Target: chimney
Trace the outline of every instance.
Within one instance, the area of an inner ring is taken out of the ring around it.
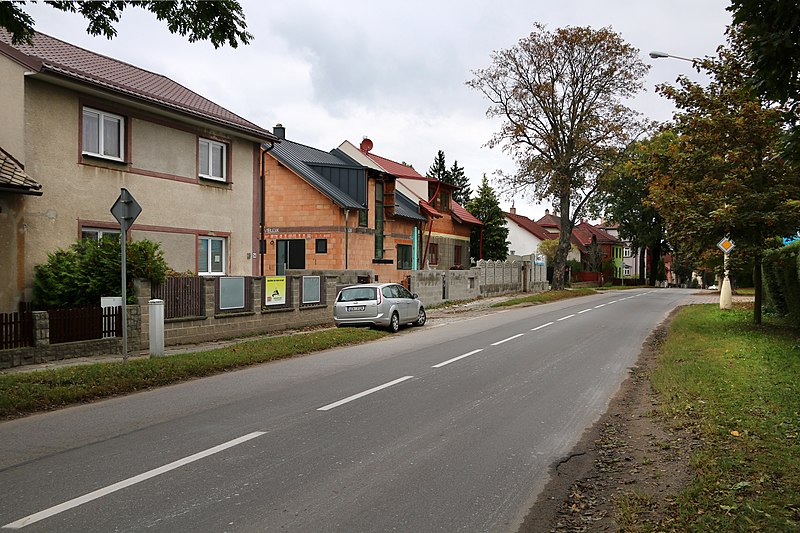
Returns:
[[[366,136],[365,135],[360,145],[360,149],[362,152],[369,153],[370,151],[373,147],[373,142]]]
[[[285,127],[281,124],[279,123],[273,127],[273,134],[280,139],[286,140],[285,139],[286,130]]]
[[[513,203],[510,209],[510,214],[515,215],[516,215],[516,209]]]
[[[550,213],[549,209],[546,209],[545,212],[545,216],[551,215],[550,214]]]

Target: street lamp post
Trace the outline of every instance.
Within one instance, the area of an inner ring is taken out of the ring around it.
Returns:
[[[656,51],[649,52],[649,56],[653,59],[668,58],[672,58],[686,61],[694,63],[697,60],[684,57],[674,55],[663,52]]]

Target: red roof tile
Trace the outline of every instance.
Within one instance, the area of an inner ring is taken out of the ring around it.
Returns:
[[[451,199],[451,214],[455,217],[460,221],[464,223],[476,225],[483,225],[483,223],[463,207],[455,201]]]
[[[14,59],[34,71],[50,73],[93,85],[115,92],[229,127],[266,140],[273,140],[274,136],[269,132],[166,77],[123,62],[67,43],[41,33],[35,33],[32,45],[26,44],[12,45],[10,33],[0,28],[0,52]]]
[[[559,238],[557,233],[551,233],[535,222],[527,217],[520,215],[509,213],[504,213],[506,217],[513,221],[521,227],[541,240],[551,240]]]

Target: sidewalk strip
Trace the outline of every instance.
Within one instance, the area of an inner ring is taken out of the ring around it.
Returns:
[[[334,408],[381,390],[392,386],[413,378],[413,376],[406,376],[384,384],[362,392],[327,405],[317,409],[320,411],[327,411]]]
[[[3,529],[18,529],[100,498],[112,493],[186,465],[240,444],[265,434],[265,432],[254,432],[160,467],[78,497],[50,508],[30,515],[14,522],[2,526]]]
[[[440,368],[445,366],[449,364],[483,351],[483,349],[477,349],[462,355],[432,366],[432,368]]]

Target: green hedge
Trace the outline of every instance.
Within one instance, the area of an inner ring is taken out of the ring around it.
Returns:
[[[79,307],[87,305],[98,305],[102,296],[121,296],[121,254],[120,243],[115,239],[104,238],[99,241],[90,239],[79,240],[66,250],[59,249],[49,254],[47,262],[34,266],[34,303],[41,308],[56,308]],[[159,243],[145,239],[127,243],[126,261],[128,290],[128,303],[135,303],[135,296],[130,288],[133,280],[137,278],[146,279],[154,283],[163,281],[169,268],[164,258]]]
[[[771,250],[765,254],[763,262],[763,273],[768,304],[781,315],[789,316],[796,325],[800,326],[800,241],[777,249]]]

